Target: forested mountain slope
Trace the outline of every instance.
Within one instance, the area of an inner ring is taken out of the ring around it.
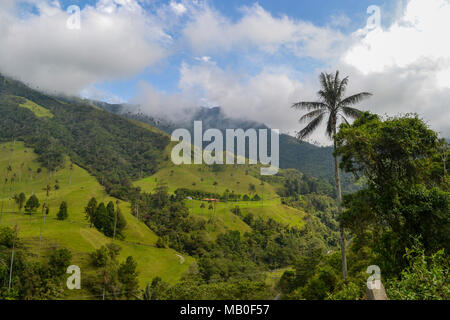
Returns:
[[[0,111],[2,115],[0,122],[0,137],[1,141],[24,140],[27,146],[32,147],[39,156],[40,161],[51,170],[61,167],[65,155],[69,155],[75,163],[86,169],[98,179],[105,187],[107,192],[121,198],[125,198],[132,180],[156,172],[162,160],[162,152],[169,142],[169,138],[165,135],[156,131],[148,130],[129,120],[84,103],[66,103],[55,98],[31,89],[19,82],[0,76]],[[34,108],[22,106],[34,106]]]

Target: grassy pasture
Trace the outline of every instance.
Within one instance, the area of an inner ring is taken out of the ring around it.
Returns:
[[[0,144],[0,176],[3,183],[7,177],[8,181],[0,186],[0,225],[18,226],[19,236],[24,244],[29,247],[38,257],[39,245],[39,238],[42,222],[41,207],[34,215],[30,216],[18,211],[18,207],[11,199],[13,195],[22,192],[26,194],[27,198],[34,193],[39,198],[41,205],[47,201],[50,207],[50,213],[46,219],[41,246],[41,257],[45,256],[51,248],[66,247],[73,253],[73,263],[79,265],[83,271],[89,272],[91,268],[88,264],[88,253],[112,240],[95,229],[90,227],[85,218],[84,208],[91,197],[96,197],[97,201],[106,203],[110,201],[116,203],[116,199],[107,195],[94,177],[90,176],[85,170],[73,164],[71,170],[70,159],[66,160],[65,167],[55,172],[48,172],[45,168],[41,168],[32,150],[24,146],[22,142]],[[171,249],[160,249],[155,246],[158,237],[143,223],[130,214],[130,207],[128,203],[121,202],[120,207],[127,221],[124,241],[115,240],[122,248],[119,260],[123,260],[129,255],[133,256],[138,264],[140,285],[143,286],[155,276],[159,276],[169,283],[176,283],[194,260],[190,257],[185,257],[185,262],[181,264],[177,252]],[[64,221],[59,221],[55,218],[61,201],[67,201],[69,217]],[[45,187],[51,185],[51,190],[47,199]],[[6,170],[10,166],[12,170]]]

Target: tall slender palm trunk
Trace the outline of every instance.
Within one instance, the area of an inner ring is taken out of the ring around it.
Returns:
[[[340,174],[338,156],[334,155],[335,170],[336,192],[337,197],[338,215],[339,219],[341,217],[342,209],[342,195],[340,178]],[[345,242],[344,231],[341,221],[339,224],[340,238],[339,238],[341,253],[341,257],[343,277],[345,280],[347,277],[347,264],[346,257]],[[336,139],[334,136],[334,150],[336,150]],[[336,126],[334,126],[334,135],[336,135]]]
[[[361,115],[361,111],[350,106],[358,103],[364,99],[373,95],[367,92],[362,92],[344,98],[344,94],[348,83],[348,76],[341,80],[339,77],[339,71],[336,71],[335,75],[323,73],[319,77],[322,89],[317,92],[320,100],[311,102],[306,101],[295,103],[292,107],[297,109],[309,111],[300,118],[301,122],[306,121],[310,122],[296,135],[302,141],[316,130],[326,117],[328,117],[327,121],[326,134],[333,139],[335,152],[337,148],[336,136],[338,118],[348,123],[347,117],[355,119]],[[341,219],[342,209],[342,195],[339,168],[339,159],[334,155],[335,168],[336,194],[338,209],[338,215]],[[344,231],[342,223],[339,224],[340,234],[340,245],[341,249],[343,278],[346,279],[347,275],[347,263],[346,259]]]

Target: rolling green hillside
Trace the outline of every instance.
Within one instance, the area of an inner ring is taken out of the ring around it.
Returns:
[[[262,185],[260,180],[251,175],[250,170],[248,166],[238,165],[223,166],[221,171],[215,172],[210,166],[202,165],[183,165],[177,166],[168,163],[165,167],[158,171],[155,175],[136,181],[135,185],[140,187],[146,191],[152,191],[158,181],[162,180],[168,183],[169,191],[174,191],[179,188],[184,188],[222,194],[227,190],[240,194],[246,194],[250,195],[254,194],[263,195],[267,198],[272,198],[277,197],[275,188],[269,184]],[[250,190],[252,184],[255,189]]]
[[[239,217],[232,213],[232,209],[238,206],[244,216],[249,213],[265,219],[271,218],[280,223],[297,227],[303,227],[304,212],[281,204],[280,197],[277,193],[277,188],[282,186],[276,183],[267,183],[259,179],[259,167],[247,165],[226,165],[218,167],[203,165],[175,165],[168,161],[157,173],[151,176],[135,181],[133,184],[145,192],[153,192],[159,182],[167,183],[169,192],[173,193],[180,188],[202,191],[208,194],[220,194],[227,192],[252,197],[257,195],[262,199],[258,201],[239,201],[217,202],[215,213],[214,209],[210,209],[207,201],[193,200],[186,200],[186,205],[193,214],[214,223],[208,226],[208,230],[211,235],[216,235],[227,230],[237,230],[243,233],[250,230],[249,226],[244,223]],[[166,156],[169,156],[172,144],[165,151]],[[201,207],[203,201],[204,208]]]
[[[42,166],[36,161],[37,156],[31,149],[24,147],[23,143],[18,141],[14,143],[0,143],[0,163],[2,182],[8,174],[8,182],[1,186],[0,200],[3,209],[1,215],[0,226],[18,224],[19,236],[23,241],[37,256],[39,249],[39,238],[41,227],[41,211],[30,217],[22,212],[17,212],[18,208],[10,197],[17,193],[24,192],[28,197],[34,193],[39,199],[41,204],[46,201],[46,194],[45,187],[50,184],[52,188],[48,200],[51,212],[45,222],[45,227],[42,240],[42,256],[45,256],[47,249],[58,247],[67,247],[74,254],[73,263],[79,265],[83,271],[89,272],[90,268],[87,264],[88,253],[112,241],[94,228],[90,228],[85,218],[84,208],[91,197],[95,197],[100,202],[117,201],[105,193],[99,183],[83,169],[76,165],[70,171],[70,160],[66,159],[64,168],[51,172],[44,168],[37,170]],[[186,256],[184,264],[180,264],[180,259],[175,251],[170,249],[160,249],[155,246],[157,236],[144,224],[136,219],[130,212],[129,204],[121,201],[120,206],[128,225],[124,231],[125,241],[115,240],[122,248],[120,258],[123,259],[130,255],[134,257],[138,263],[140,285],[143,286],[155,276],[159,276],[171,283],[176,282],[194,260]],[[67,201],[69,215],[68,220],[60,221],[56,219],[56,214],[61,201]],[[5,169],[11,165],[11,172]]]
[[[18,98],[20,103],[19,106],[30,110],[39,118],[45,117],[49,118],[53,118],[53,114],[47,109],[25,98],[17,97]]]

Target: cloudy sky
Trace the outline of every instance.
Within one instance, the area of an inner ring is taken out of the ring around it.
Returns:
[[[292,134],[302,126],[297,121],[300,115],[289,107],[293,102],[316,99],[319,72],[339,70],[350,77],[349,94],[368,90],[375,95],[360,105],[362,109],[389,115],[417,111],[435,130],[450,138],[450,42],[447,37],[450,26],[450,0],[261,0],[257,2],[244,0],[26,0],[1,0],[0,5],[0,72],[52,93],[64,93],[108,101],[140,103],[142,110],[151,114],[175,119],[184,115],[183,110],[196,106],[221,106],[229,116],[252,119]],[[319,136],[312,139],[323,142]]]

